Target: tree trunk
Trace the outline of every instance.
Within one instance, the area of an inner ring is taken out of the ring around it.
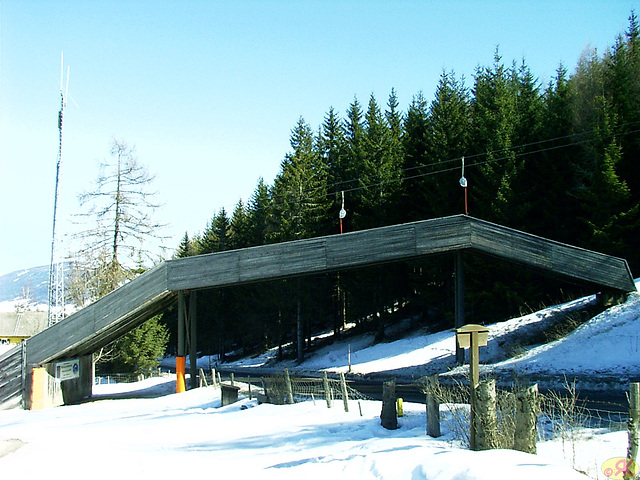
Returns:
[[[514,449],[528,453],[535,454],[537,453],[536,443],[537,439],[537,424],[538,402],[538,387],[537,384],[518,392],[516,399],[516,411],[514,441]]]
[[[484,380],[477,385],[476,389],[472,393],[475,397],[472,407],[476,409],[472,417],[473,421],[471,427],[474,431],[471,437],[474,441],[471,446],[471,450],[485,450],[497,448],[497,429],[495,380]]]
[[[629,413],[628,430],[629,442],[627,454],[627,457],[630,461],[635,463],[637,459],[639,443],[639,433],[638,431],[640,419],[640,383],[631,383],[629,397]],[[634,472],[630,471],[633,469],[627,469],[624,478],[633,478]],[[637,473],[637,467],[634,471]]]
[[[381,416],[381,424],[384,428],[393,430],[398,427],[397,421],[396,400],[396,396],[395,389],[397,380],[393,379],[383,383],[383,396]]]
[[[437,374],[427,378],[427,396],[426,400],[427,422],[427,435],[433,437],[437,437],[441,436],[440,422],[439,403],[436,393],[439,387],[438,376]]]

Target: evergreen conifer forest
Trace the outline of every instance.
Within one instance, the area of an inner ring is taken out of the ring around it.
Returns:
[[[572,73],[560,64],[553,80],[542,85],[524,61],[506,63],[496,49],[492,65],[477,67],[470,84],[452,72],[442,72],[432,101],[427,101],[422,91],[415,94],[406,111],[401,111],[394,89],[383,104],[372,95],[365,103],[355,97],[343,114],[330,107],[320,126],[311,126],[301,117],[291,130],[290,151],[284,155],[279,172],[270,184],[260,178],[250,200],[238,203],[232,213],[220,208],[199,233],[186,232],[175,253],[177,258],[271,243],[340,233],[339,213],[343,205],[347,213],[341,224],[345,232],[469,212],[473,216],[555,240],[625,258],[633,272],[640,272],[640,23],[632,11],[627,28],[606,52],[585,50]],[[379,341],[385,340],[385,325],[411,317],[413,325],[435,329],[453,327],[453,257],[445,256],[312,277],[200,292],[198,302],[198,341],[201,352],[220,355],[221,360],[234,353],[245,354],[292,342],[294,347],[281,353],[295,356],[298,342],[308,349],[312,332],[332,331],[339,336],[346,323],[355,323],[357,331],[373,331]],[[465,255],[465,269],[467,322],[489,323],[544,305],[556,303],[591,291],[479,255]],[[467,206],[461,183],[463,157],[467,191]],[[165,314],[167,324],[174,329],[176,311]]]

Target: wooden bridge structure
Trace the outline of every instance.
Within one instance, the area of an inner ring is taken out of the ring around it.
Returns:
[[[27,340],[23,349],[14,349],[0,358],[0,406],[9,399],[23,398],[22,404],[28,407],[33,396],[30,387],[32,369],[41,368],[69,358],[87,357],[170,306],[178,304],[178,356],[184,358],[189,352],[191,379],[195,382],[196,324],[195,291],[350,269],[370,265],[411,260],[431,255],[452,252],[456,254],[456,326],[464,325],[464,293],[461,254],[465,251],[477,251],[574,281],[592,285],[595,291],[637,291],[627,262],[623,259],[565,244],[464,215],[458,215],[347,233],[241,249],[166,261],[90,305]],[[80,394],[87,395],[86,385]]]

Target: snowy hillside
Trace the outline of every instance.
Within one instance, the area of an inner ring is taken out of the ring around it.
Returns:
[[[602,381],[607,382],[607,388],[626,388],[630,380],[640,381],[640,294],[630,294],[626,303],[609,309],[587,322],[565,337],[547,344],[529,344],[530,340],[555,323],[559,315],[575,310],[595,301],[595,297],[588,297],[510,320],[489,325],[489,345],[480,348],[481,373],[490,373],[503,377],[523,375],[545,387],[562,382],[565,376],[570,379],[576,377],[582,382],[584,388],[599,389]],[[455,367],[455,332],[451,329],[431,334],[422,331],[397,341],[374,344],[372,334],[334,343],[316,352],[299,365],[292,361],[274,364],[275,349],[261,356],[224,365],[234,369],[260,369],[271,366],[281,370],[285,367],[295,371],[316,372],[323,370],[348,373],[350,358],[352,375],[387,377],[393,376],[406,381],[437,373],[454,376],[463,374],[467,367]],[[199,359],[201,366],[206,367],[211,360]],[[512,357],[516,346],[519,355]]]
[[[16,271],[0,276],[0,302],[9,302],[24,298],[28,296],[30,301],[37,304],[46,304],[48,300],[48,288],[49,266],[40,266],[32,268]]]

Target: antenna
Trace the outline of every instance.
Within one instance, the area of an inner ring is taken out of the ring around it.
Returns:
[[[64,306],[64,264],[60,240],[56,233],[56,224],[58,204],[58,198],[63,147],[63,134],[64,112],[68,90],[70,68],[67,68],[66,88],[63,90],[64,63],[63,52],[61,52],[60,96],[62,100],[58,117],[59,143],[56,167],[52,229],[51,258],[49,274],[49,286],[47,325],[49,327],[61,320],[65,317]]]

